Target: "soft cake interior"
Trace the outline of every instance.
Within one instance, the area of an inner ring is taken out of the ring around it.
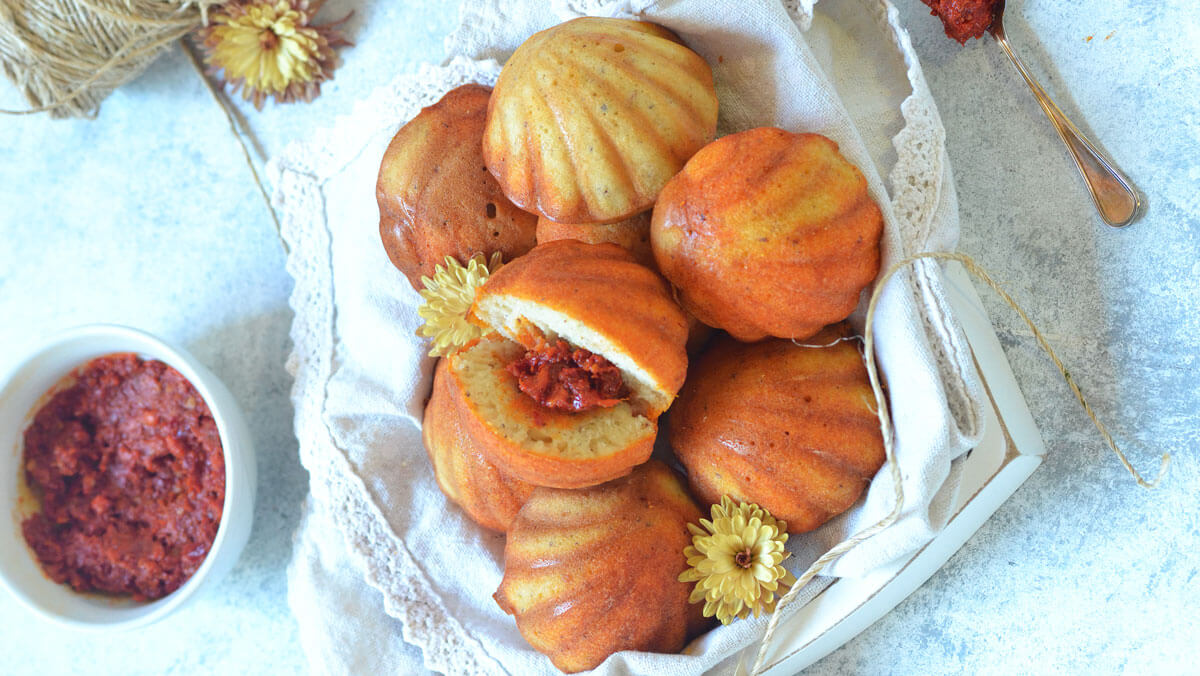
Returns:
[[[516,377],[507,370],[507,366],[525,353],[525,346],[499,337],[483,340],[453,356],[449,365],[462,384],[471,409],[498,435],[523,448],[539,454],[570,458],[604,457],[619,452],[641,439],[655,434],[655,423],[635,413],[634,405],[626,401],[609,408],[596,408],[579,412],[565,412],[542,406],[519,389]]]
[[[476,306],[482,320],[509,338],[528,346],[539,336],[551,339],[561,339],[576,347],[582,348],[604,357],[620,370],[625,384],[630,390],[633,410],[640,413],[647,410],[664,411],[670,406],[673,396],[660,390],[653,377],[628,354],[601,333],[594,330],[582,322],[538,303],[502,295],[489,295],[479,300]]]

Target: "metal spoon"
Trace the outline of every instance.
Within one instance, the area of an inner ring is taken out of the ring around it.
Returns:
[[[1025,80],[1038,102],[1068,148],[1103,220],[1110,226],[1119,228],[1129,225],[1141,215],[1142,201],[1138,192],[1132,183],[1116,165],[1088,139],[1084,136],[1051,99],[1011,48],[1005,33],[1003,23],[1004,1],[998,4],[989,31]]]

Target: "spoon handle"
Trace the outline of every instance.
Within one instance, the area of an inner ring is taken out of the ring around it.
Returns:
[[[992,27],[993,36],[1022,76],[1045,113],[1068,148],[1103,220],[1110,226],[1119,228],[1129,225],[1140,216],[1142,205],[1141,198],[1131,182],[1115,164],[1087,138],[1079,130],[1056,105],[1011,48],[1001,25]]]

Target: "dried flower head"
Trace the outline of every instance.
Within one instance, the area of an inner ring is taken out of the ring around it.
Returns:
[[[221,76],[231,84],[235,93],[241,87],[243,98],[260,108],[268,95],[281,104],[298,100],[310,101],[320,93],[320,83],[330,79],[338,61],[333,47],[351,44],[336,30],[350,15],[332,24],[317,26],[309,23],[325,0],[310,3],[306,0],[233,0],[220,6],[209,14],[210,25],[200,30],[204,59],[212,74]]]
[[[433,338],[429,356],[444,356],[484,335],[484,329],[468,320],[468,314],[474,301],[476,291],[502,263],[502,255],[496,251],[486,263],[483,254],[477,254],[464,266],[451,256],[445,257],[445,267],[437,265],[433,278],[422,276],[422,282],[425,288],[418,292],[425,301],[418,309],[418,314],[425,322],[417,331],[418,336]]]
[[[777,601],[776,594],[793,585],[796,579],[780,563],[791,554],[784,549],[788,536],[785,522],[777,520],[755,504],[735,503],[726,495],[719,504],[711,507],[711,520],[701,519],[702,528],[689,522],[688,527],[692,535],[692,544],[683,550],[690,568],[679,576],[680,582],[697,582],[688,600],[693,604],[705,600],[704,617],[715,616],[725,625],[734,619],[773,612]]]

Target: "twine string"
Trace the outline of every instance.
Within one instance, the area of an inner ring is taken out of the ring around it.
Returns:
[[[218,104],[224,115],[232,135],[238,143],[258,191],[263,199],[273,222],[276,236],[286,255],[290,253],[290,247],[283,236],[281,225],[275,210],[254,163],[249,149],[240,130],[228,103],[206,75],[199,58],[185,40],[181,42],[181,48],[196,72],[205,85],[213,100]]]
[[[20,0],[0,0],[0,65],[30,102],[32,108],[21,110],[0,109],[0,114],[25,115],[48,111],[55,117],[94,117],[103,98],[112,90],[139,75],[157,56],[161,49],[205,23],[208,8],[220,0],[42,0],[35,2]]]
[[[894,488],[894,503],[891,511],[879,521],[835,546],[810,565],[779,601],[771,616],[758,649],[751,675],[756,676],[762,672],[767,652],[772,642],[784,609],[812,579],[836,559],[895,522],[903,511],[904,495],[899,464],[895,461],[893,432],[888,409],[874,357],[874,318],[878,302],[889,280],[905,267],[925,259],[957,261],[969,273],[987,285],[1025,322],[1042,350],[1048,355],[1106,443],[1141,488],[1151,489],[1157,487],[1163,479],[1170,463],[1171,454],[1163,453],[1157,476],[1149,482],[1132,465],[1087,401],[1071,374],[1063,364],[1043,334],[1020,305],[969,255],[950,252],[925,252],[913,255],[895,263],[881,276],[870,297],[864,328],[864,359],[878,410],[886,458]],[[738,673],[742,665],[739,659]]]
[[[26,115],[59,109],[65,107],[77,98],[89,92],[90,88],[110,71],[121,66],[156,56],[159,49],[191,32],[192,26],[173,30],[162,37],[158,38],[143,46],[128,52],[137,43],[133,41],[125,43],[104,63],[90,75],[79,83],[65,95],[56,96],[48,103],[22,110],[0,109],[0,113],[10,115]],[[80,109],[83,116],[93,117],[98,104]],[[44,61],[54,61],[56,57],[48,54]]]
[[[77,4],[86,9],[95,13],[103,15],[114,21],[141,26],[158,27],[195,27],[197,22],[193,12],[189,12],[187,5],[179,5],[178,10],[164,17],[139,15],[128,12],[124,9],[125,5],[121,4],[116,8],[104,3],[103,0],[72,0]]]

